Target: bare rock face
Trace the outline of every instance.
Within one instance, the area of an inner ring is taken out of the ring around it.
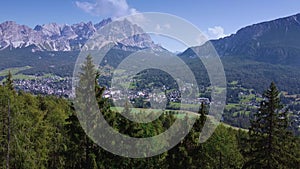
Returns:
[[[83,22],[71,25],[52,23],[42,25],[38,25],[33,29],[25,25],[20,25],[12,21],[7,21],[0,24],[0,50],[8,48],[12,49],[15,48],[20,48],[31,47],[33,51],[73,51],[80,50],[81,48],[94,33],[105,25],[110,23],[113,21],[109,18],[102,21],[94,25],[92,22],[85,23]],[[160,48],[158,45],[154,44],[149,35],[145,34],[141,34],[129,38],[123,41],[118,46],[124,50],[131,48],[129,47],[148,48]],[[131,25],[128,21],[118,22],[120,28],[116,31],[130,31],[140,29],[135,25]]]

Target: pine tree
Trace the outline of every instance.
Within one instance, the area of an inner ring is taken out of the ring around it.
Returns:
[[[84,139],[85,145],[85,168],[89,169],[92,168],[91,163],[92,165],[92,160],[90,157],[92,156],[91,151],[92,146],[93,148],[93,143],[88,136],[89,135],[90,137],[92,133],[95,128],[95,123],[97,119],[97,110],[93,109],[95,108],[96,101],[95,96],[97,96],[96,92],[94,91],[99,89],[98,88],[96,89],[95,80],[97,76],[97,71],[92,59],[92,55],[88,55],[84,63],[81,67],[81,71],[78,76],[79,80],[78,84],[76,87],[76,98],[77,100],[76,105],[78,109],[77,110],[77,115],[80,120],[86,122],[80,124],[84,125],[85,130],[87,134]]]
[[[84,139],[86,134],[85,133],[80,124],[76,115],[74,115],[76,114],[70,115],[68,119],[66,119],[67,125],[65,125],[65,128],[67,132],[68,140],[67,144],[68,146],[65,154],[66,160],[66,168],[85,168],[85,155],[84,148],[86,144]]]
[[[280,103],[279,93],[280,93],[274,83],[272,82],[268,90],[263,95],[265,99],[261,102],[259,110],[254,114],[254,118],[251,122],[251,126],[249,130],[249,136],[250,150],[245,154],[248,156],[249,160],[245,163],[244,168],[264,168],[268,169],[279,168],[294,168],[297,163],[297,160],[293,153],[296,150],[291,149],[292,141],[292,137],[291,133],[287,130],[288,124],[288,111],[283,109],[283,107]]]
[[[198,112],[199,116],[196,121],[193,128],[192,132],[197,132],[197,142],[198,144],[195,150],[194,151],[194,158],[196,158],[197,166],[199,168],[206,168],[204,167],[208,166],[207,164],[208,158],[209,158],[207,153],[204,148],[204,144],[203,143],[199,143],[200,134],[202,131],[204,125],[207,119],[207,110],[206,106],[204,102],[202,102],[200,108]]]
[[[201,131],[207,119],[207,113],[206,106],[204,102],[202,102],[201,105],[199,112],[198,112],[200,116],[199,119],[200,117],[199,122],[199,124],[198,124],[193,125],[199,128],[195,129],[199,132]],[[197,120],[196,122],[198,122]]]
[[[4,81],[4,86],[8,88],[9,90],[14,91],[14,88],[12,75],[10,71],[9,70],[5,83]]]
[[[11,134],[13,126],[13,122],[12,121],[14,114],[13,110],[14,106],[14,98],[16,97],[16,93],[15,93],[13,84],[12,75],[10,71],[9,71],[5,81],[3,85],[5,85],[0,87],[0,138],[0,146],[1,144],[0,153],[0,159],[2,159],[1,154],[5,155],[5,160],[3,160],[3,164],[5,161],[6,165],[6,168],[8,168],[11,160],[10,156],[11,148],[12,137]]]
[[[236,168],[241,168],[243,164],[243,157],[241,153],[239,152],[238,143],[235,135],[236,131],[236,130],[229,127],[227,127],[221,124],[216,129],[210,138],[204,143],[203,142],[204,153],[200,155],[201,154],[198,155],[200,159],[201,160],[206,160],[204,161],[199,162],[203,164],[199,168],[231,168],[229,169]]]
[[[98,83],[98,79],[100,75],[97,69],[96,65],[94,65],[91,55],[88,55],[83,65],[81,66],[81,70],[78,77],[79,79],[78,85],[76,87],[76,98],[77,102],[75,103],[77,107],[76,111],[78,119],[86,122],[80,125],[84,125],[85,131],[88,134],[85,134],[83,140],[85,149],[84,154],[85,168],[94,168],[97,162],[99,166],[103,165],[104,161],[110,157],[104,158],[104,154],[108,154],[96,144],[95,144],[91,138],[98,140],[103,138],[104,136],[98,133],[97,132],[99,128],[103,127],[103,123],[101,120],[99,112],[99,109],[104,118],[109,124],[110,126],[114,126],[115,121],[115,114],[110,109],[109,103],[107,99],[103,98],[103,94],[105,90],[105,87],[100,87]],[[101,162],[98,160],[101,159]]]

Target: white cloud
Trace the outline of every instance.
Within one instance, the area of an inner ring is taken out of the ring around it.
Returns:
[[[215,26],[212,28],[208,28],[208,31],[207,35],[209,39],[217,39],[222,38],[228,36],[228,35],[224,33],[224,29],[220,26]]]
[[[168,23],[163,26],[167,29],[170,29],[171,27],[172,26]]]
[[[204,34],[200,34],[198,35],[197,35],[195,40],[196,42],[196,44],[191,45],[193,46],[200,46],[204,44],[206,41],[207,43],[208,37]]]
[[[83,2],[77,1],[75,2],[77,7],[88,13],[92,15],[106,17],[112,17],[114,18],[123,16],[137,13],[137,10],[133,8],[130,8],[126,1],[127,0],[94,0],[94,2],[86,2],[88,1]]]
[[[168,23],[165,24],[161,26],[160,24],[156,24],[155,29],[155,31],[160,32],[167,30],[171,28],[171,25]]]
[[[161,27],[158,23],[155,28],[155,31],[159,32],[160,31],[163,29]]]

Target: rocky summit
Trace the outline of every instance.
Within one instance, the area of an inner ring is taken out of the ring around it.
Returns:
[[[63,24],[51,23],[42,25],[38,25],[33,28],[25,25],[20,25],[13,21],[7,21],[0,24],[0,50],[7,49],[28,48],[33,51],[78,51],[96,31],[105,25],[112,22],[111,18],[105,19],[100,22],[96,24],[89,22],[85,23],[83,22],[71,25]],[[155,45],[150,36],[146,34],[141,34],[136,36],[130,37],[122,42],[122,44],[116,44],[124,50],[131,48],[129,47],[150,48],[161,48],[157,45]],[[125,29],[139,30],[136,25],[132,25],[127,21],[123,21],[118,23],[120,28],[124,27],[123,31]]]

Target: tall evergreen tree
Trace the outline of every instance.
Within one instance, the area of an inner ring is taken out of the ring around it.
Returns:
[[[8,88],[9,90],[14,91],[14,88],[12,75],[10,71],[9,70],[5,83],[4,81],[4,86]]]
[[[79,156],[76,158],[83,158],[79,160],[84,162],[84,168],[90,169],[95,167],[102,168],[103,165],[108,157],[104,158],[107,153],[96,144],[88,136],[95,137],[93,138],[97,139],[97,137],[102,137],[102,135],[98,135],[97,130],[102,127],[102,123],[100,119],[100,115],[96,109],[99,109],[103,116],[110,125],[114,127],[115,120],[114,116],[116,115],[110,109],[109,103],[107,99],[103,98],[103,94],[105,90],[105,87],[100,87],[98,83],[99,73],[97,70],[96,65],[94,65],[92,57],[88,55],[82,67],[78,77],[79,79],[78,85],[76,87],[76,92],[77,102],[74,104],[77,104],[76,114],[79,119],[85,121],[85,123],[81,123],[81,125],[85,125],[85,131],[89,135],[82,133],[84,138],[80,138],[84,141],[76,140],[84,144],[84,156]],[[72,117],[71,121],[73,121],[74,125],[69,125],[71,128],[76,127],[80,127],[78,123],[77,118]]]
[[[196,159],[198,169],[199,168],[203,168],[207,167],[208,160],[209,158],[207,153],[204,148],[204,144],[203,143],[199,143],[200,134],[202,131],[204,125],[207,119],[207,110],[206,106],[204,102],[202,102],[200,108],[198,112],[199,116],[196,121],[193,128],[195,129],[191,131],[193,132],[197,132],[197,142],[198,144],[194,151],[194,155]]]
[[[204,102],[202,102],[201,105],[200,109],[198,113],[199,113],[200,117],[199,117],[200,119],[195,122],[199,122],[197,125],[197,123],[193,126],[198,127],[195,129],[199,132],[201,131],[207,119],[207,111],[206,106]]]
[[[241,168],[243,164],[243,157],[241,153],[239,152],[238,143],[235,135],[236,131],[236,130],[221,124],[216,129],[210,138],[204,143],[203,142],[204,151],[203,155],[198,155],[201,159],[206,161],[202,161],[202,166],[199,167],[201,168],[228,168],[232,169],[237,168]]]
[[[268,169],[279,168],[293,168],[297,167],[297,159],[293,153],[295,150],[291,149],[293,146],[292,137],[291,133],[287,130],[288,124],[288,114],[287,110],[284,110],[282,104],[281,106],[279,95],[280,93],[274,83],[272,82],[268,90],[263,95],[265,99],[261,102],[259,110],[254,114],[254,118],[251,122],[251,126],[249,129],[249,134],[250,150],[246,154],[249,158],[247,162],[245,163],[244,168],[264,168]]]
[[[68,140],[67,144],[68,146],[65,155],[66,159],[66,163],[65,168],[74,169],[79,168],[77,169],[84,168],[85,168],[86,164],[85,155],[85,151],[84,147],[86,146],[85,133],[80,124],[76,115],[74,114],[73,114],[69,116],[69,118],[65,120],[68,122],[65,126],[67,132]]]
[[[13,117],[12,104],[13,101],[16,96],[16,94],[14,90],[13,81],[11,72],[9,71],[5,81],[3,88],[1,85],[0,98],[0,105],[1,103],[0,112],[0,126],[1,124],[0,131],[2,139],[0,139],[1,148],[0,150],[0,154],[5,154],[5,160],[3,158],[3,163],[5,162],[6,164],[6,168],[9,168],[10,163],[11,159],[10,151],[12,137],[11,134],[13,126],[12,121]]]
[[[92,56],[88,55],[84,63],[81,67],[81,71],[78,76],[79,80],[78,84],[76,87],[76,94],[77,102],[75,103],[79,109],[76,111],[77,115],[80,120],[86,122],[80,124],[85,126],[83,127],[85,128],[88,135],[85,135],[84,139],[85,145],[85,168],[89,169],[92,168],[93,160],[94,159],[90,158],[95,156],[91,154],[92,152],[93,143],[92,140],[87,136],[92,134],[97,118],[97,114],[94,105],[97,104],[96,101],[95,96],[99,97],[99,94],[95,92],[96,90],[100,92],[100,91],[96,86],[98,85],[95,85],[95,80],[97,76],[97,69],[93,62]],[[101,93],[100,96],[101,98]]]

